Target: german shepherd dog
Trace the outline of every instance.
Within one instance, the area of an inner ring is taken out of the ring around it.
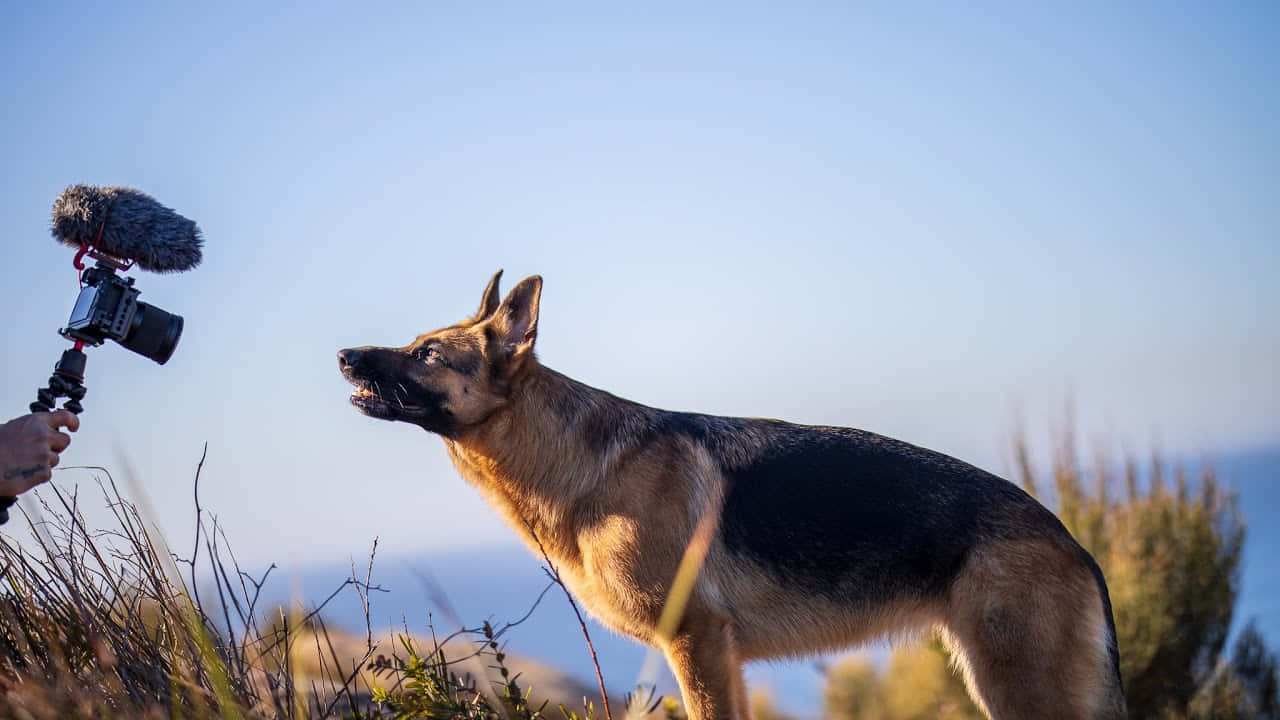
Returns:
[[[581,602],[606,625],[662,650],[677,677],[690,720],[748,719],[742,662],[846,648],[866,640],[938,628],[975,702],[991,718],[1122,718],[1126,716],[1110,602],[1101,570],[1052,513],[1012,483],[948,456],[858,429],[798,425],[770,419],[722,417],[649,408],[585,385],[541,365],[534,354],[542,278],[523,279],[500,303],[500,270],[489,282],[475,316],[397,347],[358,347],[337,353],[342,375],[356,387],[350,403],[370,417],[411,423],[441,436],[456,467],[498,510],[536,553],[544,549]],[[656,631],[679,564],[708,507],[716,518],[705,558],[676,630],[667,636]]]

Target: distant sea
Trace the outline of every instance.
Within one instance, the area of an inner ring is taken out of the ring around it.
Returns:
[[[511,544],[483,549],[463,547],[454,552],[433,552],[419,557],[377,558],[373,581],[390,590],[372,596],[372,617],[376,630],[407,625],[413,632],[426,632],[429,615],[440,632],[456,629],[433,602],[421,576],[431,576],[467,625],[475,626],[487,619],[497,626],[525,615],[547,582],[540,563],[513,539]],[[1248,527],[1241,589],[1233,628],[1237,630],[1254,617],[1271,647],[1280,650],[1280,450],[1279,446],[1265,450],[1218,457],[1212,462],[1226,486],[1237,490]],[[573,674],[592,687],[595,675],[577,622],[560,588],[552,588],[526,622],[510,630],[506,637],[510,651],[539,659]],[[748,667],[748,685],[767,688],[780,708],[802,719],[820,717],[824,684],[821,664],[834,660],[828,657],[799,661],[755,663]],[[591,621],[589,627],[611,694],[633,687],[644,659],[645,649]],[[349,567],[316,567],[301,571],[295,591],[310,603],[321,601],[350,573]],[[324,617],[345,628],[363,628],[363,614],[352,593],[344,592],[329,605]],[[277,581],[268,602],[280,602],[290,595],[289,581]],[[676,686],[664,667],[659,683],[660,692],[676,693]],[[885,646],[873,647],[871,653],[883,656]]]

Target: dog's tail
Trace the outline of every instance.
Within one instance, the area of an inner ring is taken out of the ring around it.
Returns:
[[[1089,552],[1081,550],[1085,561],[1095,580],[1098,588],[1105,618],[1105,629],[1106,635],[1104,639],[1109,656],[1109,664],[1112,675],[1100,704],[1100,717],[1110,720],[1124,720],[1127,716],[1127,709],[1123,691],[1119,652],[1112,607],[1107,586],[1101,569]]]

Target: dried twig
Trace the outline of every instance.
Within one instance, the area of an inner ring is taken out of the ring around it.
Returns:
[[[591,657],[598,682],[604,711],[607,720],[612,720],[611,709],[599,661],[585,621],[572,595],[561,578],[558,568],[554,565],[540,539],[529,521],[525,520],[525,525],[538,547],[546,564],[544,571],[554,583],[561,587],[578,621]]]

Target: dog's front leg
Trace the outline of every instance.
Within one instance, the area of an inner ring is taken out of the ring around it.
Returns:
[[[718,618],[701,617],[686,619],[676,636],[663,648],[669,664],[679,683],[689,720],[749,720],[749,708],[743,706],[746,695],[741,666],[736,653],[731,629],[728,623]]]

